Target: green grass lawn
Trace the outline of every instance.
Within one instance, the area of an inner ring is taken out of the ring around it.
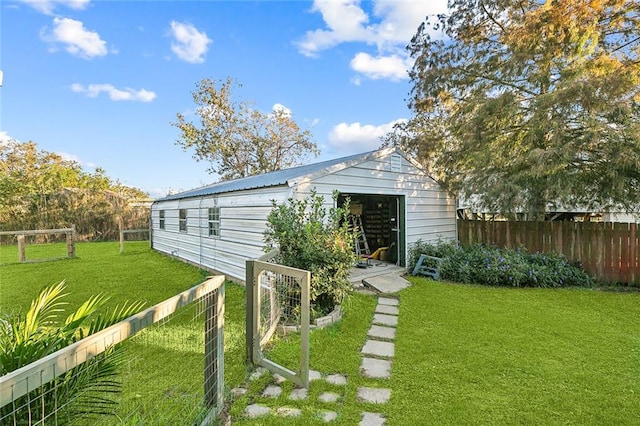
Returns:
[[[621,294],[579,289],[562,290],[494,288],[453,284],[410,278],[414,285],[402,292],[396,351],[391,381],[392,396],[388,410],[389,424],[413,424],[419,420],[428,424],[639,424],[640,413],[640,294]]]
[[[322,424],[317,415],[320,410],[330,410],[339,413],[338,424],[355,425],[360,422],[364,404],[355,404],[357,388],[361,386],[380,386],[384,382],[360,376],[361,350],[366,340],[366,335],[371,323],[376,302],[375,297],[353,293],[344,305],[343,319],[336,324],[326,328],[313,331],[310,338],[310,368],[324,374],[341,374],[347,377],[347,386],[332,385],[323,381],[311,381],[308,399],[297,401],[286,399],[292,388],[291,382],[285,382],[282,386],[284,391],[282,396],[274,399],[260,396],[266,385],[274,382],[273,378],[269,375],[248,384],[249,392],[231,403],[230,414],[234,425],[254,424],[267,425],[297,425]],[[299,365],[300,348],[298,335],[291,335],[277,342],[272,348],[265,350],[268,358],[285,366]],[[244,410],[246,406],[255,403],[276,408],[285,406],[302,409],[302,416],[298,418],[286,418],[279,416],[262,417],[258,419],[249,419],[244,416]],[[323,392],[337,393],[342,397],[336,403],[326,403],[318,402],[318,396]],[[373,411],[374,407],[368,406]]]
[[[341,324],[312,333],[311,367],[325,373],[340,373],[348,376],[348,386],[342,390],[322,382],[311,382],[309,400],[300,404],[281,397],[275,400],[261,397],[260,393],[272,379],[267,377],[249,385],[250,393],[234,401],[231,412],[235,424],[261,424],[270,425],[319,423],[313,413],[325,408],[340,413],[336,423],[347,425],[358,424],[364,411],[384,413],[390,425],[448,424],[638,424],[640,415],[640,293],[612,293],[576,288],[563,290],[499,288],[436,282],[427,279],[409,278],[414,285],[400,293],[400,312],[391,379],[364,379],[359,372],[362,348],[372,318],[375,301],[373,297],[355,294]],[[243,417],[243,409],[252,402],[273,407],[288,406],[302,409],[303,417],[294,420],[273,416],[256,421]],[[390,403],[383,406],[356,403],[356,391],[359,386],[387,387],[392,390]],[[295,362],[297,339],[293,337],[277,344],[269,353],[270,358],[286,364]],[[321,391],[337,392],[344,396],[339,403],[329,404],[314,402]]]
[[[42,287],[65,280],[69,312],[76,308],[92,294],[107,293],[111,298],[107,305],[112,307],[130,300],[144,300],[149,307],[196,285],[208,275],[199,269],[150,250],[147,242],[127,242],[124,254],[119,254],[119,243],[106,242],[102,243],[78,243],[76,247],[77,258],[34,263],[8,262],[0,265],[0,312],[9,313],[24,312]],[[127,368],[124,374],[121,417],[125,425],[133,421],[128,407],[135,407],[137,419],[143,419],[148,412],[158,416],[160,401],[168,416],[180,415],[181,411],[188,413],[187,407],[202,400],[202,347],[194,347],[202,336],[203,324],[192,320],[194,308],[188,308],[162,326],[150,328],[127,342],[124,347],[128,352]],[[244,337],[245,329],[244,288],[228,282],[226,294],[225,331],[225,376],[229,388],[238,384],[246,377]],[[48,244],[38,247],[44,259],[64,250],[64,244]],[[0,259],[7,259],[17,252],[15,246],[0,246]],[[194,390],[185,390],[175,383],[196,383]],[[103,424],[113,424],[113,418]]]
[[[336,373],[348,376],[348,386],[339,388],[322,381],[312,382],[307,401],[262,398],[260,394],[271,377],[267,376],[249,384],[249,393],[232,401],[229,410],[234,424],[300,424],[319,423],[313,413],[320,409],[334,410],[340,414],[335,424],[358,425],[363,411],[380,412],[386,415],[390,425],[454,424],[637,424],[640,417],[640,293],[613,293],[582,289],[517,289],[460,285],[410,277],[414,285],[400,293],[400,314],[391,379],[365,379],[360,373],[361,351],[372,319],[376,297],[354,293],[345,305],[344,318],[339,324],[311,333],[310,367],[325,374]],[[150,306],[200,282],[205,275],[197,269],[149,250],[146,243],[128,244],[126,252],[120,256],[118,243],[80,243],[77,247],[77,259],[28,264],[9,263],[0,266],[0,311],[24,309],[43,286],[66,279],[71,302],[76,305],[98,291],[112,295],[112,305],[126,300],[146,300]],[[246,375],[244,360],[244,289],[232,284],[227,286],[225,321],[225,364],[227,389],[233,388],[244,382]],[[296,419],[272,417],[249,420],[243,416],[244,407],[253,402],[277,407],[285,405],[303,409],[303,417]],[[297,365],[299,342],[296,335],[281,339],[267,351],[269,358],[285,365]],[[391,401],[382,407],[356,403],[356,393],[359,386],[391,387]],[[179,395],[179,390],[146,382],[125,391],[128,396],[151,392]],[[189,348],[163,352],[163,363],[184,362]],[[323,391],[339,392],[342,398],[336,403],[319,403],[316,396]],[[152,362],[141,362],[150,373],[157,368]],[[148,348],[139,352],[153,358]]]
[[[150,250],[148,242],[127,242],[124,254],[119,254],[119,242],[101,242],[99,243],[76,243],[76,258],[34,263],[18,263],[16,246],[0,246],[0,292],[0,310],[26,310],[32,299],[43,287],[66,280],[68,300],[73,306],[77,306],[96,292],[111,295],[110,306],[121,304],[127,300],[142,300],[150,306],[191,287],[201,281],[206,275],[198,269]],[[44,258],[66,252],[65,243],[42,245],[38,250],[48,250],[40,255]]]

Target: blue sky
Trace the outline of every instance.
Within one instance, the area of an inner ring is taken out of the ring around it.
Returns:
[[[380,138],[397,121],[410,117],[406,102],[411,86],[406,72],[412,64],[404,48],[426,15],[445,12],[446,0],[224,1],[204,1],[4,0],[0,3],[1,45],[0,68],[3,72],[3,85],[0,89],[0,140],[35,141],[42,150],[54,152],[79,162],[87,172],[101,166],[111,178],[150,193],[154,197],[215,182],[219,177],[206,173],[208,163],[198,162],[174,143],[179,133],[171,124],[179,112],[195,118],[191,93],[199,80],[235,78],[243,87],[236,94],[265,113],[279,104],[290,110],[296,123],[310,130],[322,153],[314,162],[374,149],[380,145]]]

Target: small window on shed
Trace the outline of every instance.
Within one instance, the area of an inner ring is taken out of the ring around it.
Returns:
[[[218,207],[208,208],[208,235],[215,237],[220,237],[220,208]]]
[[[391,172],[401,172],[402,167],[402,163],[401,156],[397,154],[392,154],[390,158],[390,168]]]
[[[165,210],[160,210],[159,213],[159,229],[165,229]]]
[[[179,212],[179,231],[182,232],[187,232],[187,209],[180,209]]]

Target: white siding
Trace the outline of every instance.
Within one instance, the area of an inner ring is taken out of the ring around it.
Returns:
[[[456,239],[456,219],[455,200],[435,182],[403,157],[398,155],[392,162],[393,153],[380,158],[345,167],[338,167],[313,174],[296,182],[290,182],[292,189],[286,185],[234,192],[195,198],[157,202],[152,205],[153,247],[160,251],[222,273],[235,280],[244,281],[246,259],[258,257],[263,254],[263,234],[266,229],[266,219],[272,208],[271,199],[283,204],[288,197],[304,198],[315,188],[318,194],[324,196],[328,207],[332,207],[332,196],[335,189],[342,193],[396,196],[405,196],[406,254],[407,247],[419,240],[434,241],[440,238],[447,240]],[[220,207],[220,238],[208,237],[208,207]],[[188,208],[187,233],[178,231],[178,210]],[[158,224],[159,210],[165,210],[165,230],[160,230]]]
[[[153,246],[158,251],[172,255],[197,265],[220,272],[235,280],[244,281],[245,260],[263,255],[263,234],[266,229],[267,217],[272,208],[271,199],[282,204],[290,195],[289,187],[284,186],[235,192],[195,198],[157,202],[152,205]],[[215,206],[220,207],[220,237],[212,237],[208,235],[208,209]],[[178,231],[178,217],[180,209],[187,209],[187,233]],[[165,210],[165,230],[159,229],[159,210]]]
[[[319,195],[323,195],[330,205],[334,189],[342,193],[405,196],[405,213],[406,239],[405,256],[408,259],[408,248],[420,239],[424,241],[453,240],[457,239],[456,218],[456,206],[454,197],[441,189],[440,185],[401,156],[400,170],[396,172],[398,164],[392,164],[391,155],[379,159],[361,163],[335,173],[300,182],[297,188],[297,198],[303,198],[315,189]]]
[[[633,214],[629,213],[613,212],[603,213],[603,221],[608,222],[634,223],[640,223],[640,213]]]

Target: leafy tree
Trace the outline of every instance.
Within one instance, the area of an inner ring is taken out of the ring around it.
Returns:
[[[117,218],[122,215],[126,225],[144,228],[148,222],[148,213],[129,209],[128,200],[135,199],[145,199],[149,195],[138,189],[125,186],[119,182],[111,180],[103,169],[97,168],[94,173],[86,173],[77,162],[63,159],[60,155],[42,150],[33,142],[20,143],[15,140],[0,144],[0,230],[8,230],[58,228],[76,225],[77,232],[87,238],[98,239],[116,238],[118,234]]]
[[[484,206],[497,212],[527,211],[532,219],[543,219],[546,207],[580,206],[605,209],[616,207],[637,212],[640,205],[640,4],[635,0],[450,0],[449,14],[425,19],[408,47],[415,60],[411,75],[413,85],[409,105],[416,115],[388,141],[402,145],[415,154],[451,190],[465,197],[476,197]],[[431,37],[439,31],[442,37]]]
[[[249,102],[236,100],[232,91],[240,85],[229,79],[217,83],[209,79],[204,79],[196,84],[196,89],[192,94],[196,107],[196,113],[199,117],[199,125],[186,120],[183,114],[177,113],[177,122],[171,123],[180,130],[180,138],[175,142],[185,150],[193,148],[195,152],[193,156],[197,161],[207,161],[211,163],[210,172],[219,174],[222,180],[229,180],[278,170],[301,164],[309,154],[317,155],[319,151],[316,144],[311,140],[310,130],[301,130],[291,117],[290,113],[282,109],[267,113],[256,111]]]
[[[0,375],[4,375],[38,360],[82,339],[87,336],[104,329],[138,312],[144,306],[141,302],[129,303],[102,313],[97,312],[109,298],[102,295],[92,296],[62,321],[61,315],[64,311],[65,286],[64,282],[44,288],[32,302],[28,311],[21,315],[0,320]],[[121,346],[115,346],[75,367],[47,384],[0,409],[0,417],[15,424],[44,424],[47,417],[60,408],[56,418],[60,422],[68,416],[104,414],[117,403],[107,395],[120,392],[121,384],[117,379],[119,368],[124,362]],[[14,407],[20,407],[14,413]]]

